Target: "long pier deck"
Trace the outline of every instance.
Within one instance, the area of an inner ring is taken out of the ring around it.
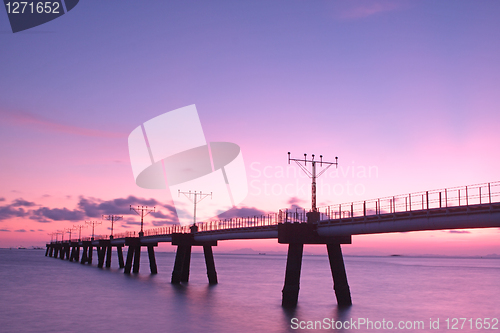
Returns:
[[[308,212],[296,210],[282,210],[278,213],[257,217],[239,218],[201,223],[194,226],[175,226],[151,229],[140,235],[129,233],[107,237],[99,236],[94,239],[71,240],[51,242],[47,244],[46,256],[88,264],[93,262],[93,248],[97,250],[97,267],[110,267],[113,247],[116,248],[120,268],[124,268],[124,273],[139,273],[141,250],[142,246],[147,248],[151,273],[155,275],[158,271],[155,258],[154,248],[161,242],[169,242],[177,247],[171,282],[175,283],[188,282],[191,251],[192,246],[203,246],[209,283],[217,284],[217,277],[212,249],[219,241],[245,239],[275,239],[282,244],[288,244],[288,254],[282,305],[290,308],[297,304],[300,280],[301,264],[304,244],[326,244],[338,305],[351,305],[351,298],[341,250],[341,244],[352,244],[352,235],[434,230],[483,228],[500,227],[500,182],[417,193],[400,196],[326,207],[321,212]],[[128,247],[126,261],[123,257],[124,246]]]

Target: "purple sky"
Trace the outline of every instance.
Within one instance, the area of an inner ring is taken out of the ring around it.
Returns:
[[[86,0],[62,17],[24,32],[12,34],[5,11],[0,8],[0,199],[0,246],[43,245],[49,232],[75,225],[115,209],[117,213],[131,202],[154,202],[162,207],[160,216],[148,220],[147,229],[170,219],[170,196],[166,191],[141,189],[135,186],[128,155],[127,136],[135,127],[159,114],[195,103],[208,141],[228,141],[241,145],[250,186],[250,194],[240,207],[245,212],[258,210],[267,212],[290,206],[291,200],[308,207],[309,193],[264,195],[264,182],[282,188],[288,184],[309,184],[305,177],[281,177],[275,173],[286,166],[286,155],[321,154],[328,160],[339,157],[339,175],[324,177],[323,182],[345,187],[343,194],[318,197],[319,204],[334,204],[425,190],[500,180],[499,133],[500,79],[500,2],[493,1],[250,1],[114,2]],[[344,248],[353,253],[385,253],[500,254],[499,229],[460,233],[436,232],[354,237],[354,244]],[[274,249],[275,244],[234,242],[229,246]],[[137,230],[136,217],[131,215],[116,230]],[[358,178],[358,170],[371,167],[378,172]],[[358,185],[359,193],[347,194],[347,184]]]

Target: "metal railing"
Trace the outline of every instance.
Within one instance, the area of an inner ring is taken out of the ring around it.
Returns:
[[[402,195],[380,198],[372,200],[354,202],[328,206],[320,208],[321,220],[339,220],[352,218],[362,216],[368,216],[386,214],[390,214],[400,212],[409,212],[422,211],[437,208],[443,208],[460,207],[479,204],[487,204],[496,202],[500,202],[500,182],[495,182],[491,183],[486,183],[427,191],[418,192]]]
[[[369,200],[319,207],[320,220],[347,220],[361,216],[371,216],[401,212],[409,212],[422,211],[435,208],[446,208],[500,202],[500,182],[493,182],[427,191],[417,192],[389,197],[385,197]],[[278,212],[266,215],[228,219],[197,223],[198,231],[209,231],[268,226],[286,222],[293,223],[307,223],[307,212],[303,207],[294,209],[283,209]],[[161,235],[175,233],[191,233],[190,226],[183,226],[175,225],[173,226],[152,229],[145,231],[145,235]]]
[[[356,217],[363,217],[406,212],[426,211],[430,209],[460,207],[482,204],[500,203],[500,182],[494,182],[412,193],[363,201],[353,202],[319,207],[320,221],[329,220],[349,221]],[[307,223],[307,211],[303,208],[295,208],[293,209],[283,209],[278,212],[265,215],[216,220],[196,223],[199,232],[260,227],[271,226],[286,222],[295,223]],[[176,233],[191,233],[191,226],[172,225],[145,230],[143,236],[170,235]],[[114,238],[139,237],[136,232],[115,233]],[[94,240],[109,239],[109,235],[95,235]],[[90,241],[91,237],[85,237],[82,241]]]

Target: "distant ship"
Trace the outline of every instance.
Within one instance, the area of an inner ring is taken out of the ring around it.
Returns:
[[[27,249],[23,246],[19,246],[18,249]]]
[[[266,255],[266,253],[260,252],[259,251],[259,255]]]

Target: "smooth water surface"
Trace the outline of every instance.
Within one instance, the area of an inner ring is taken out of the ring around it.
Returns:
[[[389,257],[344,257],[354,305],[346,310],[337,308],[327,256],[304,256],[303,260],[299,304],[295,310],[286,310],[281,307],[281,290],[283,286],[286,256],[272,255],[242,255],[214,254],[219,284],[214,286],[208,285],[203,254],[192,254],[190,283],[181,285],[171,285],[170,280],[175,253],[156,253],[159,274],[150,276],[147,253],[142,253],[141,273],[126,275],[118,268],[115,255],[110,269],[100,269],[95,266],[82,265],[44,256],[45,251],[0,249],[0,332],[223,332],[294,332],[308,330],[293,329],[292,318],[306,327],[308,321],[338,320],[349,321],[364,318],[373,322],[392,321],[396,326],[399,321],[408,322],[423,321],[425,331],[429,331],[429,321],[439,319],[439,331],[447,331],[445,320],[455,318],[481,318],[500,318],[500,259],[468,259]],[[358,325],[355,329],[342,329],[334,331],[375,331]],[[459,331],[478,332],[475,327],[471,331],[468,320],[462,329],[458,324]],[[328,331],[325,326],[315,326],[320,331]]]

